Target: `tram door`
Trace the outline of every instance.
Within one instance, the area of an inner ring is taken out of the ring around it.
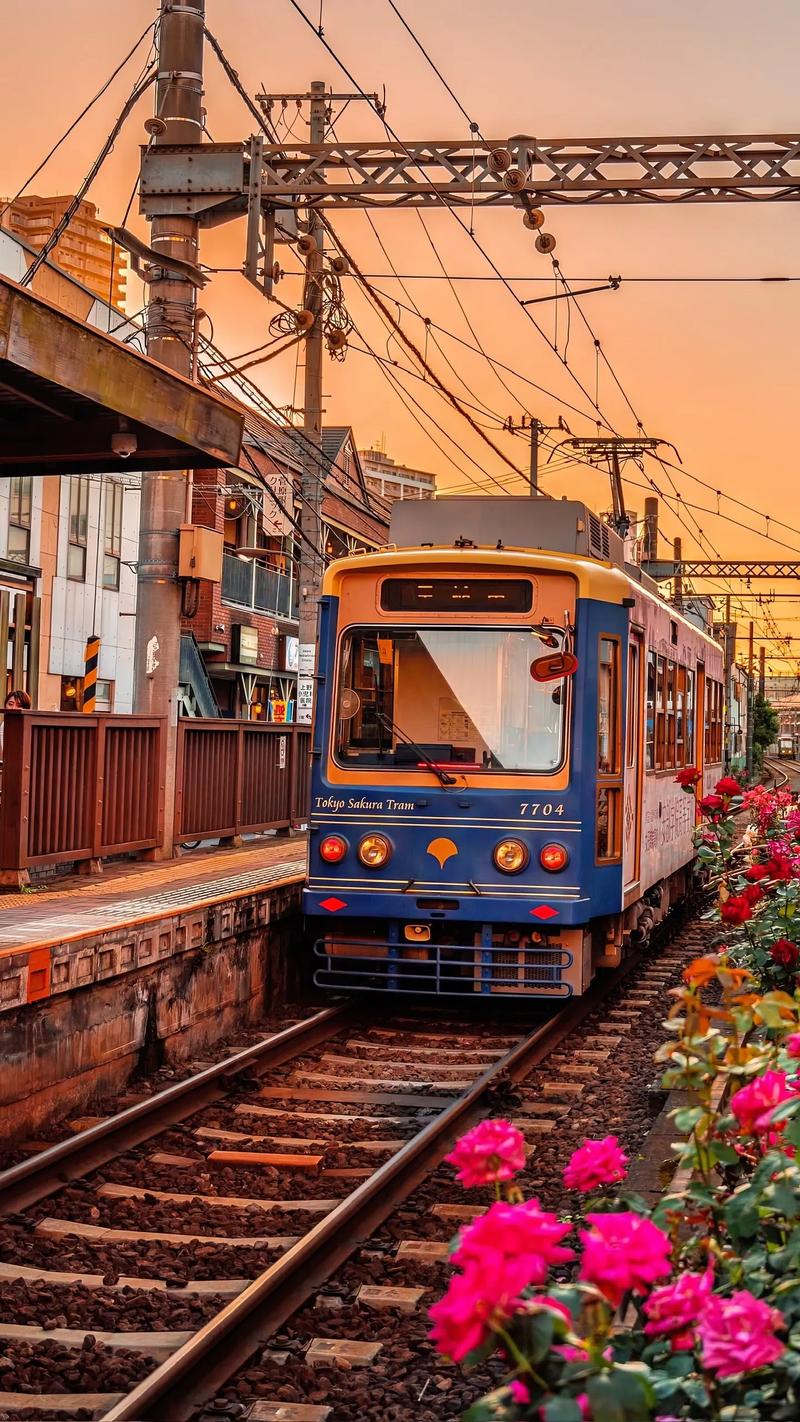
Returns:
[[[628,650],[624,794],[623,873],[625,895],[637,885],[640,877],[643,782],[643,716],[644,712],[643,679],[645,667],[642,632],[631,630]]]

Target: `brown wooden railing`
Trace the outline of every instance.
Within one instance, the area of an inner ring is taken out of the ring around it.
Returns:
[[[175,836],[178,841],[214,838],[231,838],[268,829],[287,828],[306,816],[310,734],[306,728],[293,725],[212,719],[186,718],[178,724]]]
[[[164,848],[165,720],[157,717],[71,713],[11,712],[5,715],[2,786],[0,797],[0,886],[26,882],[30,869],[51,864],[70,864]],[[288,829],[307,818],[310,759],[310,729],[296,725],[188,718],[178,722],[174,842],[225,839],[272,829]]]
[[[159,717],[98,715],[71,713],[10,712],[4,718],[2,795],[0,799],[0,871],[7,881],[26,874],[31,867],[50,863],[98,860],[115,854],[155,848],[163,839],[163,719]]]

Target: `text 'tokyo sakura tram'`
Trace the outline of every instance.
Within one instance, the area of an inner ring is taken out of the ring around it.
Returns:
[[[557,999],[585,992],[598,968],[617,966],[628,944],[644,942],[670,905],[687,892],[692,872],[695,800],[675,783],[676,770],[693,764],[701,773],[698,795],[722,773],[722,648],[661,598],[653,581],[624,560],[623,540],[580,502],[522,498],[445,498],[394,505],[388,550],[336,561],[326,571],[321,605],[316,717],[313,736],[310,866],[304,906],[315,939],[316,983],[327,988],[446,995],[498,994]]]

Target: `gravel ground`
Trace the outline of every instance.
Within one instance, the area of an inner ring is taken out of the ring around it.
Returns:
[[[458,1223],[431,1215],[433,1204],[490,1204],[490,1192],[464,1191],[454,1180],[452,1168],[444,1165],[426,1180],[374,1236],[272,1340],[260,1359],[251,1360],[221,1392],[217,1402],[246,1402],[258,1397],[287,1402],[318,1403],[332,1408],[330,1422],[452,1422],[497,1379],[492,1366],[470,1376],[445,1362],[427,1341],[427,1308],[445,1289],[449,1266],[394,1258],[395,1244],[404,1239],[449,1241]],[[574,1049],[599,1050],[587,1039],[600,1032],[621,1037],[605,1062],[595,1062],[579,1097],[563,1096],[563,1111],[551,1133],[536,1136],[522,1180],[524,1191],[565,1216],[575,1211],[576,1199],[564,1189],[561,1174],[570,1155],[586,1136],[618,1135],[633,1164],[640,1156],[655,1118],[664,1101],[652,1055],[663,1040],[662,1022],[669,1004],[668,989],[679,982],[681,964],[704,951],[707,929],[690,923],[661,954],[653,953],[641,971],[665,958],[675,961],[670,978],[649,1006],[637,1012],[631,1028],[607,1015],[636,992],[640,973],[631,978],[582,1025],[557,1056],[568,1062]],[[366,1368],[339,1366],[309,1367],[304,1358],[305,1347],[314,1336],[382,1342],[378,1358]],[[376,1311],[356,1301],[357,1289],[363,1284],[421,1287],[425,1292],[415,1312]],[[531,1074],[502,1107],[509,1116],[546,1099],[541,1088],[559,1074],[552,1063]],[[286,1350],[288,1359],[277,1364],[270,1355]]]

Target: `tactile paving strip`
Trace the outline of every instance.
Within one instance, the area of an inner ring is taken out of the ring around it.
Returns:
[[[216,879],[212,875],[206,883],[188,885],[155,893],[118,900],[111,904],[75,907],[49,915],[41,906],[31,914],[28,922],[3,925],[0,918],[0,947],[17,948],[86,936],[122,926],[138,920],[155,918],[208,902],[223,901],[251,890],[255,891],[281,881],[305,878],[306,862],[304,857],[284,861],[260,868]]]

